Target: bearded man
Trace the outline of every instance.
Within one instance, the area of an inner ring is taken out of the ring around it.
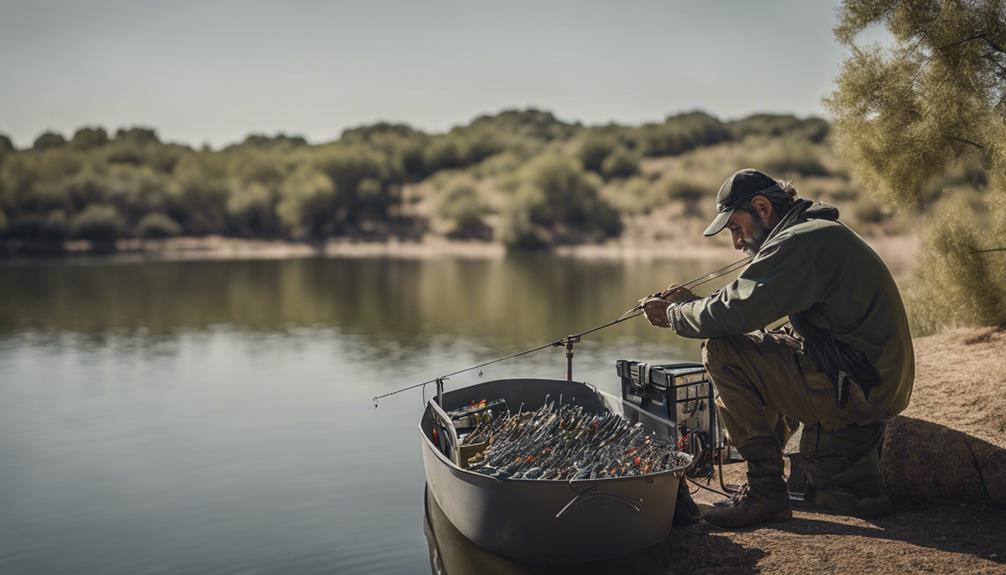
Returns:
[[[706,512],[704,520],[722,528],[736,528],[789,519],[792,515],[781,453],[799,421],[805,425],[799,448],[807,483],[805,500],[843,513],[869,517],[891,512],[881,476],[880,455],[886,422],[908,406],[914,379],[914,352],[905,309],[895,282],[881,258],[854,232],[838,221],[838,209],[797,197],[793,186],[748,168],[729,176],[717,194],[717,215],[703,235],[713,236],[725,228],[731,232],[734,247],[754,257],[734,282],[702,299],[686,289],[672,287],[668,296],[645,299],[642,306],[650,323],[688,338],[703,338],[703,362],[717,391],[720,416],[732,442],[747,463],[747,483],[731,499]],[[765,329],[786,316],[790,324],[775,330]]]

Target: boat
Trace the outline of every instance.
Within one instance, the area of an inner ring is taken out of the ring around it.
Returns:
[[[419,426],[427,488],[443,514],[460,533],[485,550],[515,558],[555,562],[586,562],[620,557],[664,541],[671,532],[679,484],[692,457],[682,453],[681,465],[665,471],[640,475],[592,479],[552,480],[492,477],[466,468],[459,438],[449,413],[486,400],[503,400],[508,405],[532,411],[544,406],[549,397],[579,406],[591,414],[612,411],[633,422],[643,421],[648,428],[674,429],[674,423],[585,383],[567,380],[515,378],[490,381],[446,392],[441,389],[426,405]]]
[[[637,575],[664,575],[674,571],[675,561],[670,545],[665,541],[622,557],[587,563],[564,563],[544,562],[514,558],[490,552],[480,547],[460,533],[445,515],[426,486],[423,493],[425,514],[424,529],[430,561],[431,572],[440,575],[452,575],[478,573],[490,573],[496,575],[568,574],[583,575],[605,575],[613,573],[631,573]]]

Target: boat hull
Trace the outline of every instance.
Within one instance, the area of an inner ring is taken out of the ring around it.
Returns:
[[[497,479],[458,467],[429,440],[433,417],[428,406],[420,426],[423,459],[429,490],[446,516],[459,531],[481,547],[494,552],[521,558],[556,561],[588,561],[621,556],[663,541],[670,533],[675,509],[676,495],[682,471],[670,471],[642,476],[572,481],[516,479]],[[543,405],[547,394],[554,401],[562,394],[564,403],[575,403],[595,412],[606,409],[603,396],[585,384],[560,380],[530,379],[510,379],[489,382],[445,393],[442,406],[448,411],[480,399],[505,398],[512,410],[522,403],[525,410],[533,410]]]

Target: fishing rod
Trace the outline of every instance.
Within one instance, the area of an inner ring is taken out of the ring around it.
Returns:
[[[662,298],[682,289],[692,289],[740,269],[754,258],[749,256],[733,262],[679,286],[674,286],[641,299],[639,304],[628,310],[614,320],[589,329],[554,340],[545,344],[458,370],[426,381],[410,385],[372,398],[376,409],[378,400],[413,389],[436,383],[441,389],[444,380],[463,373],[554,347],[566,346],[567,378],[571,380],[571,369],[573,353],[573,344],[578,343],[582,337],[637,317],[643,314],[643,301],[657,296]]]

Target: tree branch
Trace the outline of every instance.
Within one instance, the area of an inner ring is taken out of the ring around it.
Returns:
[[[971,252],[977,254],[995,252],[1006,252],[1006,247],[1001,248],[997,248],[983,249],[980,250],[972,249]]]
[[[982,32],[972,36],[944,45],[936,47],[938,50],[942,50],[954,47],[971,42],[977,40],[981,39],[985,39],[986,33]]]
[[[950,138],[956,141],[975,147],[984,151],[986,150],[986,146],[976,142],[963,138],[955,136],[950,136]]]

